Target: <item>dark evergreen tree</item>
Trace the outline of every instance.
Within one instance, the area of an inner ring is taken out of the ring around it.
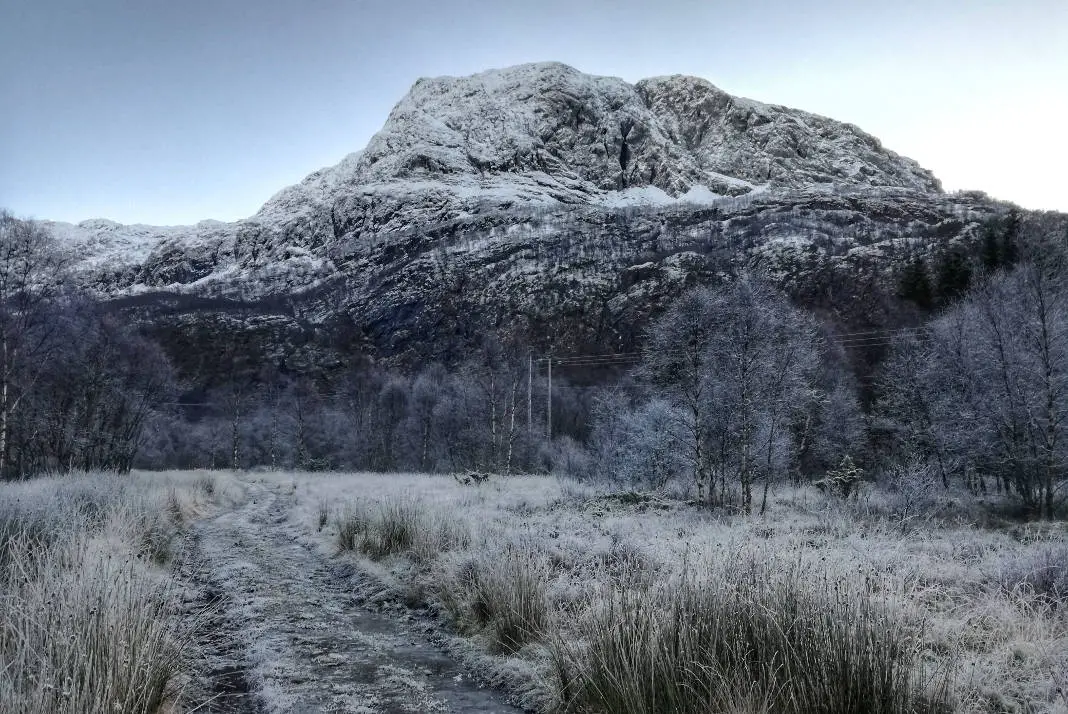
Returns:
[[[1020,228],[1020,219],[1019,212],[1014,209],[1008,214],[1005,226],[1002,232],[1000,250],[1000,254],[1001,266],[1009,268],[1015,266],[1019,259],[1019,248],[1018,243]]]
[[[947,304],[964,295],[971,286],[972,274],[972,269],[963,251],[959,249],[949,249],[942,257],[937,268],[936,285],[937,297],[942,304]]]
[[[984,227],[982,235],[982,242],[980,256],[981,263],[986,273],[993,273],[1002,265],[1002,228],[993,222],[990,222]]]
[[[899,280],[899,294],[901,298],[912,302],[923,310],[930,310],[933,305],[933,293],[926,264],[922,258],[917,257],[906,264]]]

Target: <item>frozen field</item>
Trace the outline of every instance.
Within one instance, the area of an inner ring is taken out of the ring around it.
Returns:
[[[489,678],[509,683],[527,706],[545,708],[561,704],[560,651],[579,656],[592,628],[605,627],[603,607],[620,591],[640,593],[659,603],[687,581],[711,578],[719,586],[770,569],[770,580],[788,572],[796,575],[805,589],[846,593],[852,604],[837,611],[847,618],[865,613],[861,600],[886,606],[885,615],[905,631],[904,646],[916,648],[912,661],[929,687],[949,686],[948,701],[958,711],[1068,712],[1068,614],[1068,531],[1063,523],[978,528],[959,515],[942,520],[911,515],[907,496],[866,491],[855,502],[829,497],[808,486],[775,491],[765,517],[717,515],[677,502],[621,496],[550,477],[496,477],[481,485],[462,485],[450,477],[415,475],[270,475],[262,480],[295,489],[290,519],[318,541],[323,553],[337,552],[340,528],[364,532],[349,535],[354,560],[386,588],[378,597],[440,609],[451,630],[468,636],[450,645]],[[545,599],[546,611],[535,618],[538,632],[503,643],[493,618],[477,612],[479,592],[495,576],[516,578],[518,570],[535,581],[536,597]],[[411,535],[381,532],[411,524]]]
[[[0,485],[0,535],[4,536],[0,653],[0,708],[4,711],[164,711],[511,712],[520,711],[880,711],[1065,712],[1068,671],[1068,548],[1064,523],[978,527],[960,516],[941,520],[912,518],[892,493],[864,492],[858,501],[844,501],[805,487],[779,490],[764,517],[717,515],[674,500],[608,492],[551,477],[513,476],[466,484],[447,476],[196,472],[52,480]]]

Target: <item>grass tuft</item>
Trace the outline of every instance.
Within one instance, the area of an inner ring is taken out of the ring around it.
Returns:
[[[317,532],[321,532],[326,526],[329,521],[330,515],[330,503],[325,499],[321,499],[318,504],[317,515]]]
[[[343,551],[358,551],[374,560],[379,560],[392,556],[404,555],[417,562],[428,562],[443,552],[466,548],[470,542],[470,535],[466,528],[442,515],[425,509],[417,500],[398,498],[378,504],[371,508],[354,507],[338,520],[338,548]]]
[[[215,475],[211,474],[201,474],[196,478],[195,485],[196,488],[209,498],[214,498],[217,490],[217,484]]]
[[[169,508],[166,512],[142,513],[136,520],[137,528],[140,534],[139,541],[139,555],[160,566],[166,565],[174,560],[176,543],[181,535],[180,525],[173,521],[172,513]]]
[[[453,622],[461,631],[486,633],[489,637],[491,651],[508,653],[517,651],[527,643],[542,638],[550,622],[548,593],[549,567],[544,559],[531,549],[511,546],[501,555],[483,554],[467,559],[457,570],[454,576],[438,586],[438,598]]]
[[[414,502],[403,500],[393,500],[380,505],[377,509],[359,549],[371,558],[377,560],[393,555],[400,555],[413,551],[421,530],[425,528],[421,510]]]
[[[349,508],[337,521],[338,534],[337,539],[337,545],[340,551],[355,551],[368,527],[368,523],[366,515],[363,511],[355,508]]]
[[[890,612],[862,590],[828,580],[815,583],[800,568],[751,563],[735,572],[723,570],[705,578],[687,577],[672,586],[648,591],[625,588],[614,592],[584,625],[584,646],[555,641],[553,661],[563,709],[623,714],[694,713],[713,711],[759,711],[788,714],[898,714],[941,711],[946,708],[940,696],[928,696],[927,683],[916,676],[917,658],[904,629]]]
[[[1035,598],[1054,607],[1062,607],[1068,604],[1068,543],[1049,543],[1037,549],[1037,551],[1025,557],[1015,556],[1007,561],[999,575],[999,580],[1003,589],[1011,594]]]

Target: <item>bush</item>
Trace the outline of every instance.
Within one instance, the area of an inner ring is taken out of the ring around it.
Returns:
[[[341,550],[356,550],[375,560],[397,555],[405,555],[419,562],[427,562],[442,552],[468,547],[470,536],[465,528],[436,513],[427,511],[417,500],[397,499],[379,504],[373,509],[353,508],[338,521],[338,545]]]
[[[669,588],[653,590],[617,589],[584,625],[584,644],[553,643],[559,691],[565,708],[618,714],[701,713],[712,711],[763,711],[788,714],[862,714],[936,711],[941,704],[925,697],[924,683],[915,673],[916,658],[902,625],[864,590],[824,579],[815,586],[807,585],[802,568],[751,564],[729,574],[724,570],[704,579],[687,578]]]
[[[546,630],[549,620],[549,608],[547,592],[549,568],[544,559],[530,549],[511,546],[503,554],[481,555],[469,559],[438,586],[438,597],[456,627],[463,632],[482,632],[490,637],[490,650],[498,652],[515,652],[527,643],[539,639]]]

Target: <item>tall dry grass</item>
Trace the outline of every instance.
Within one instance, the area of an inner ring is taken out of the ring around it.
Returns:
[[[455,630],[448,640],[489,681],[504,681],[531,710],[552,711],[554,706],[604,713],[621,704],[597,702],[612,687],[581,675],[599,639],[652,631],[673,643],[668,634],[695,631],[684,613],[701,612],[714,623],[718,600],[708,601],[667,584],[687,582],[721,584],[734,596],[744,592],[743,565],[781,557],[800,564],[792,582],[776,582],[811,611],[830,622],[854,623],[854,632],[886,635],[884,630],[856,626],[889,618],[891,640],[881,639],[877,651],[894,653],[894,666],[872,662],[870,672],[912,673],[909,682],[898,687],[920,712],[950,702],[954,711],[970,714],[1068,714],[1068,598],[1065,524],[992,523],[961,507],[954,493],[939,489],[920,498],[870,485],[853,499],[831,498],[808,486],[783,486],[773,491],[766,517],[743,517],[663,499],[666,507],[652,509],[589,485],[538,477],[503,477],[478,487],[457,485],[452,479],[423,475],[336,474],[305,479],[306,497],[297,514],[313,531],[317,524],[316,503],[356,500],[353,510],[369,517],[381,502],[416,497],[424,516],[445,514],[453,526],[469,532],[467,544],[428,558],[403,551],[361,565],[379,584],[373,596],[407,602],[435,605]],[[783,704],[767,693],[783,681],[739,668],[709,670],[743,672],[723,686],[735,703],[723,711],[782,711]],[[522,602],[539,602],[546,597],[548,616],[520,629],[522,644],[501,642],[493,613],[523,613]],[[823,681],[846,666],[813,650],[807,654],[788,640],[781,650],[798,654],[791,662],[824,662]],[[516,550],[533,553],[534,578],[526,568],[518,576],[507,556]],[[742,603],[765,603],[750,612],[767,612],[768,597],[750,591]],[[755,622],[731,616],[753,629],[781,626],[782,618]],[[325,548],[337,541],[336,520],[319,535]],[[639,675],[624,682],[648,682],[650,669],[634,666]],[[836,583],[842,592],[867,595],[834,601]],[[687,665],[664,667],[664,671],[685,672]],[[835,647],[834,652],[864,652],[855,648]]]
[[[445,572],[431,589],[455,626],[462,632],[484,635],[490,651],[500,653],[516,652],[526,644],[543,638],[550,632],[551,618],[550,601],[548,593],[550,570],[545,558],[529,547],[509,545],[498,552],[481,552],[469,555],[456,567]]]
[[[948,709],[944,680],[924,675],[918,656],[919,635],[864,577],[831,575],[813,567],[740,548],[734,557],[706,563],[672,575],[637,549],[613,538],[607,551],[581,560],[568,559],[567,547],[555,556],[532,541],[518,541],[498,531],[458,535],[457,519],[447,520],[417,499],[396,498],[354,503],[336,524],[339,549],[358,551],[373,560],[403,556],[422,566],[409,571],[409,578],[419,578],[456,631],[478,638],[490,653],[514,655],[533,643],[549,653],[557,709],[564,711],[651,714],[753,711],[789,714],[917,714]],[[583,602],[554,599],[551,590],[559,569],[574,579],[582,569],[600,586]]]
[[[395,555],[405,555],[420,563],[429,562],[444,552],[466,548],[470,543],[470,534],[465,526],[426,507],[416,499],[400,497],[368,505],[353,504],[337,519],[337,546],[340,551],[358,551],[377,561]],[[319,522],[324,521],[320,514]]]
[[[856,582],[833,581],[798,565],[771,560],[738,562],[728,568],[721,564],[649,589],[629,587],[616,590],[582,622],[579,643],[556,639],[553,656],[563,710],[625,714],[703,714],[707,712],[768,712],[776,714],[902,714],[943,711],[948,708],[942,679],[924,677],[920,669],[914,640],[898,615]]]
[[[171,573],[162,567],[174,558],[184,521],[215,491],[214,481],[188,484],[181,490],[152,482],[149,476],[125,478],[88,475],[78,479],[52,479],[0,486],[0,712],[33,714],[56,713],[83,714],[124,712],[149,714],[167,706],[180,706],[186,651],[179,617],[178,594]]]

